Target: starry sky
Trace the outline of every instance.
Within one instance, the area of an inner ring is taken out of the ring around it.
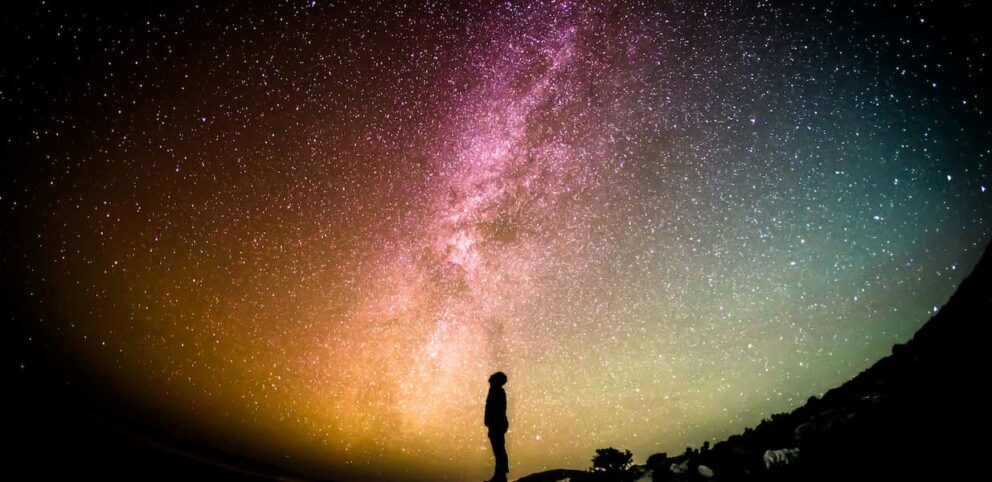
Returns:
[[[992,233],[988,39],[977,6],[966,2],[609,2],[557,1],[353,3],[321,1],[157,3],[129,7],[29,2],[2,20],[4,43],[16,46],[0,69],[4,167],[2,190],[4,268],[19,301],[35,308],[24,344],[44,339],[55,355],[96,375],[85,381],[169,421],[190,435],[305,472],[342,480],[481,480],[492,471],[492,457],[482,420],[489,373],[507,372],[510,476],[559,467],[586,468],[597,447],[632,449],[636,459],[723,439],[847,380],[911,337],[971,270]]]

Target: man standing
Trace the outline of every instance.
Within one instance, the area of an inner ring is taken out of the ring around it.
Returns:
[[[488,434],[494,454],[495,460],[494,476],[488,482],[506,482],[506,475],[508,471],[508,458],[505,447],[505,434],[508,429],[508,420],[506,414],[506,393],[502,387],[507,381],[507,376],[501,372],[497,372],[489,377],[490,386],[486,402],[484,423],[488,428]]]

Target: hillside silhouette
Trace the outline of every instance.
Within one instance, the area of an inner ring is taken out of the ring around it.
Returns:
[[[775,414],[757,425],[714,445],[688,449],[680,455],[652,454],[645,463],[622,472],[607,473],[565,469],[542,472],[521,478],[517,482],[693,481],[700,480],[742,481],[929,480],[964,480],[982,472],[984,440],[988,433],[988,404],[981,389],[987,380],[987,327],[992,311],[992,247],[990,243],[971,274],[962,282],[952,297],[907,343],[894,345],[891,353],[847,382],[825,393],[822,398],[813,397],[790,413]]]

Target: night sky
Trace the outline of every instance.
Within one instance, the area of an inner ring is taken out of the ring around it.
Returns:
[[[992,234],[989,38],[976,2],[661,2],[623,3],[552,1],[479,4],[317,1],[84,6],[31,1],[2,16],[3,62],[1,66],[3,268],[16,301],[28,307],[22,344],[39,343],[66,364],[87,367],[91,383],[113,397],[180,423],[184,433],[302,471],[340,479],[482,480],[493,468],[482,413],[491,372],[507,372],[510,476],[559,467],[586,468],[597,447],[628,447],[640,463],[650,454],[721,440],[849,379],[906,340],[944,303],[977,260]]]

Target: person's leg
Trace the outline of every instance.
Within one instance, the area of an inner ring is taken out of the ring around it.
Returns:
[[[491,431],[490,430],[489,435],[495,459],[495,466],[492,481],[505,481],[508,470],[507,454],[505,448],[505,440],[504,433]]]
[[[505,446],[505,433],[504,436],[501,436],[501,452],[503,472],[505,474],[509,472],[508,465],[508,455]]]
[[[508,473],[508,456],[505,447],[505,433],[501,432],[497,434],[497,439],[498,444],[493,446],[497,462],[496,473],[505,481],[505,474]]]

